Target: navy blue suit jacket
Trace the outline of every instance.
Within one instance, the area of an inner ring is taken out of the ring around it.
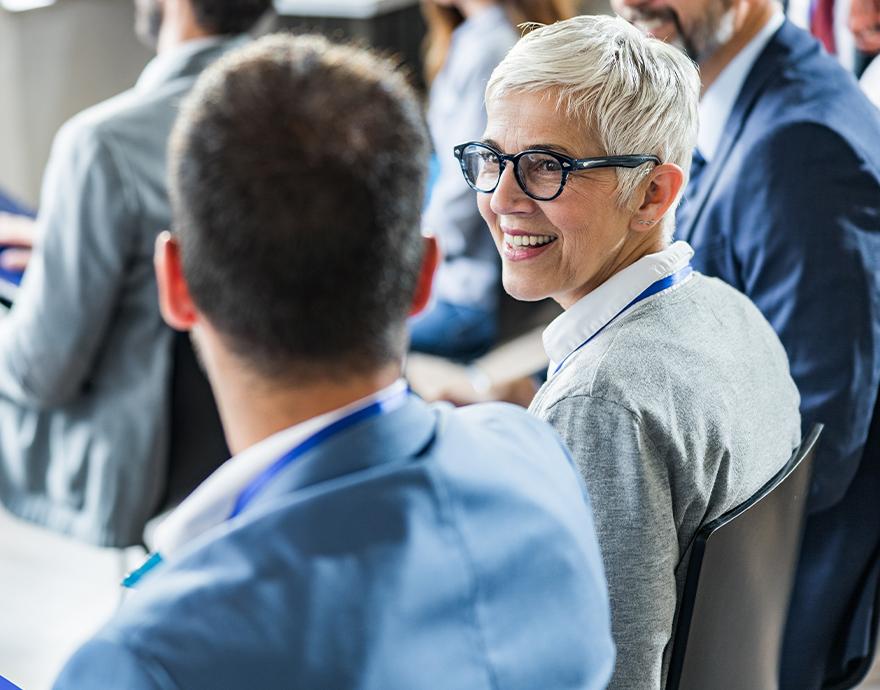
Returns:
[[[331,690],[505,689],[568,688],[602,690],[610,679],[614,655],[604,574],[592,519],[578,474],[556,434],[547,425],[513,406],[430,407],[415,398],[396,410],[345,430],[288,465],[239,515],[205,534],[149,574],[111,622],[67,663],[56,688],[124,688],[131,690],[194,688],[293,688]]]
[[[826,425],[815,462],[807,530],[790,618],[785,666],[800,674],[782,687],[818,688],[835,623],[850,625],[854,615],[849,598],[858,585],[841,573],[846,570],[861,578],[878,539],[876,530],[854,526],[871,506],[847,493],[864,479],[861,461],[880,380],[880,114],[859,91],[856,82],[807,34],[786,22],[769,42],[753,66],[736,101],[718,149],[678,213],[678,236],[695,247],[694,267],[701,272],[721,278],[749,296],[777,331],[790,359],[791,373],[800,391],[804,432],[818,421]],[[866,645],[864,626],[855,647]]]
[[[728,121],[719,148],[678,214],[678,237],[689,242],[695,250],[694,267],[705,274],[720,277],[750,297],[777,331],[790,359],[792,375],[799,388],[804,432],[818,421],[826,425],[815,467],[811,501],[813,512],[831,506],[842,497],[859,465],[880,380],[880,113],[859,92],[856,82],[826,54],[810,36],[786,22],[766,47],[749,74]]]

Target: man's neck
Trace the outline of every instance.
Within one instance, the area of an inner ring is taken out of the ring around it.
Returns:
[[[763,0],[752,2],[745,0],[740,0],[734,4],[734,32],[730,39],[699,64],[702,84],[702,93],[706,92],[722,72],[762,29],[772,17],[777,7],[775,2]]]
[[[199,39],[211,37],[213,33],[203,28],[196,19],[193,9],[189,2],[178,1],[166,3],[156,47],[158,54],[170,51],[188,42]]]
[[[339,380],[329,379],[313,380],[301,385],[294,383],[286,386],[243,370],[239,364],[236,369],[224,368],[224,375],[219,381],[214,379],[214,388],[228,444],[233,454],[237,454],[276,433],[312,418],[340,408],[373,394],[390,385],[401,376],[400,365],[395,363],[367,374],[351,376]],[[237,375],[230,375],[230,371],[237,371]]]

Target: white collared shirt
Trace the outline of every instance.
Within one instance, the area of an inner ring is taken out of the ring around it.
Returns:
[[[759,55],[784,22],[784,15],[778,9],[765,25],[722,71],[718,77],[706,91],[699,102],[699,131],[697,139],[697,147],[707,162],[711,161],[715,155],[733,107],[747,77]]]
[[[212,474],[157,527],[153,547],[165,558],[209,529],[226,521],[232,512],[239,496],[257,477],[290,450],[333,423],[374,403],[403,393],[408,389],[404,379],[398,379],[395,383],[371,395],[337,409],[307,420],[272,435],[232,457]]]
[[[150,91],[165,81],[169,73],[173,73],[179,65],[190,57],[203,50],[228,40],[229,36],[210,36],[191,40],[157,54],[146,66],[137,81],[135,87],[139,91]]]
[[[647,255],[617,273],[578,301],[550,323],[543,333],[544,348],[550,360],[548,378],[552,378],[560,363],[608,324],[637,297],[655,282],[673,274],[687,266],[694,253],[690,245],[683,241],[677,241],[662,251]]]

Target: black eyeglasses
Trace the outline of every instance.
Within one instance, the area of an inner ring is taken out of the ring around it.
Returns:
[[[644,154],[611,156],[577,159],[544,149],[529,149],[516,154],[504,154],[489,145],[478,142],[469,142],[455,147],[454,154],[460,163],[463,175],[470,187],[479,192],[490,193],[496,189],[508,160],[513,163],[516,181],[524,193],[535,200],[546,201],[554,199],[560,195],[571,173],[600,168],[617,167],[635,168],[646,163],[661,164],[657,156]]]

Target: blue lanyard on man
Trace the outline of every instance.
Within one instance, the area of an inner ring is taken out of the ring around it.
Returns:
[[[390,392],[371,403],[352,412],[316,432],[295,446],[253,479],[239,494],[228,519],[232,519],[239,515],[254,498],[266,488],[281,471],[324,442],[363,421],[389,413],[401,407],[411,393],[407,388]],[[155,552],[138,568],[125,577],[122,583],[122,587],[133,588],[149,572],[161,563],[163,559],[159,552]]]
[[[605,328],[633,306],[646,299],[684,281],[693,271],[692,267],[689,263],[674,273],[655,282],[650,285],[601,327],[573,350],[556,366],[552,373],[554,375],[559,372],[567,360],[575,353],[585,346],[602,332]]]

